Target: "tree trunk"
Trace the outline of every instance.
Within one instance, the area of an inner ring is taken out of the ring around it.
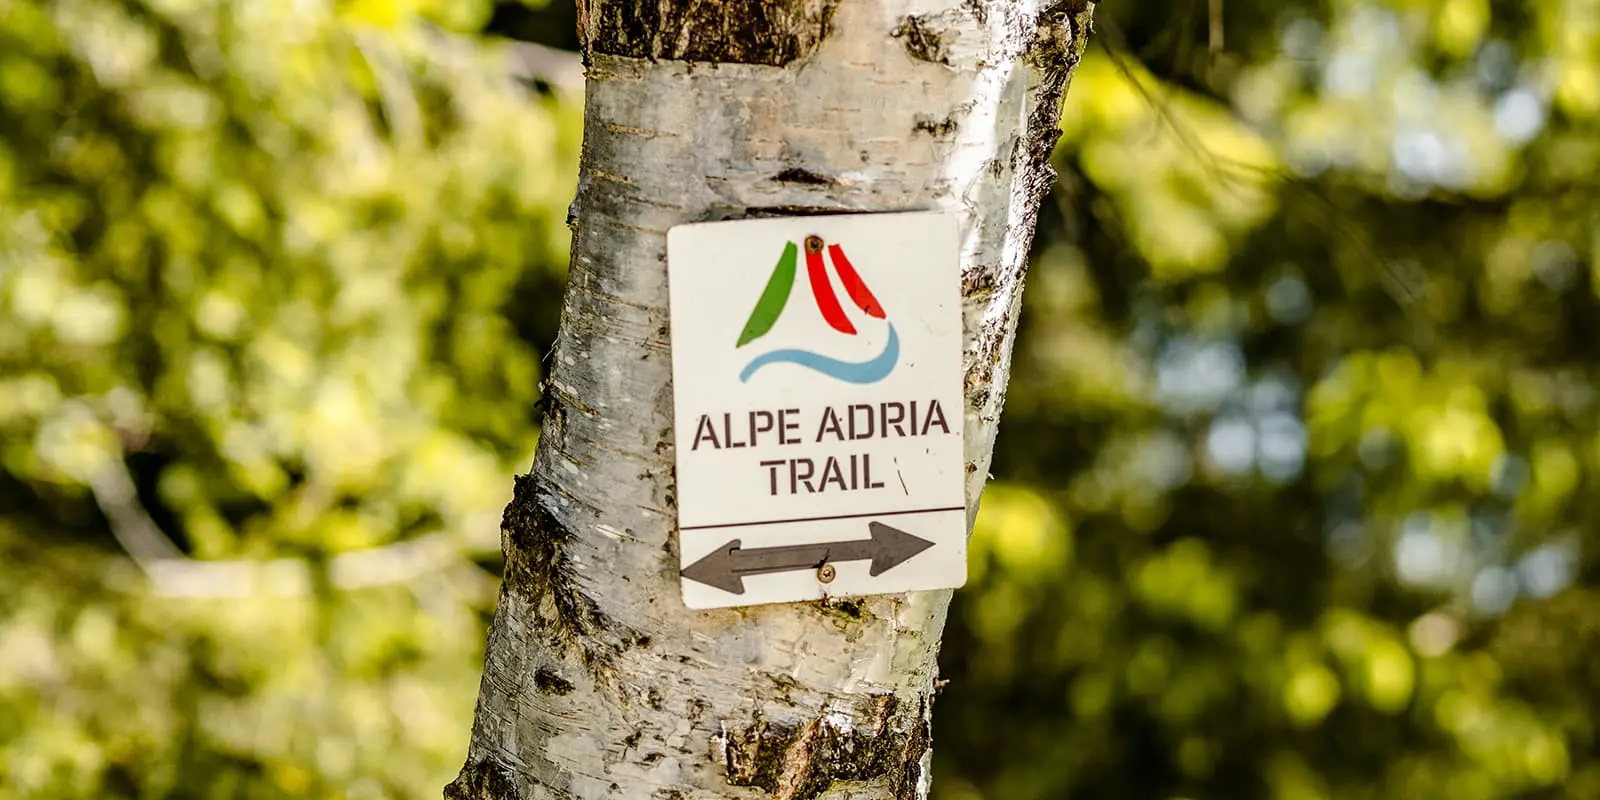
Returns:
[[[930,778],[930,712],[936,689],[936,658],[949,591],[692,612],[681,601],[675,514],[665,233],[677,224],[757,216],[940,209],[961,220],[969,526],[986,476],[1003,398],[1027,257],[1039,203],[1053,176],[1048,163],[1066,85],[1084,47],[1092,7],[1076,0],[578,0],[587,67],[586,126],[565,315],[546,388],[546,419],[532,474],[519,477],[502,528],[506,565],[466,767],[445,792],[449,798],[633,798],[661,800],[712,798],[927,798]]]

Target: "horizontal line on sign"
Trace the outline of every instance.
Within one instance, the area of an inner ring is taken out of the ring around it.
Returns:
[[[697,530],[786,524],[871,517],[884,517],[966,510],[965,506],[948,507],[898,511],[876,512],[789,519],[755,521],[691,526],[680,526],[680,530]]]

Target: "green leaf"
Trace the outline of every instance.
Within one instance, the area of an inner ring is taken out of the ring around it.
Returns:
[[[736,347],[741,347],[769,332],[784,308],[793,286],[797,269],[797,245],[789,241],[761,296],[751,314],[740,336]]]

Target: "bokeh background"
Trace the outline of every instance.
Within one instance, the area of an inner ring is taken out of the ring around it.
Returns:
[[[938,800],[1097,798],[1600,798],[1600,503],[1600,396],[1600,0],[1109,1],[1067,102],[1056,186],[1042,216],[1006,416],[974,543],[973,579],[952,608],[936,722]],[[0,798],[436,798],[463,758],[499,565],[497,516],[536,446],[538,385],[557,322],[578,149],[582,90],[569,3],[475,0],[0,0]]]

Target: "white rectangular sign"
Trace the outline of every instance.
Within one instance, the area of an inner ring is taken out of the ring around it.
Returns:
[[[966,559],[959,254],[956,220],[948,214],[919,212],[760,219],[678,226],[668,233],[678,510],[684,600],[689,607],[705,608],[959,587],[965,581]]]

